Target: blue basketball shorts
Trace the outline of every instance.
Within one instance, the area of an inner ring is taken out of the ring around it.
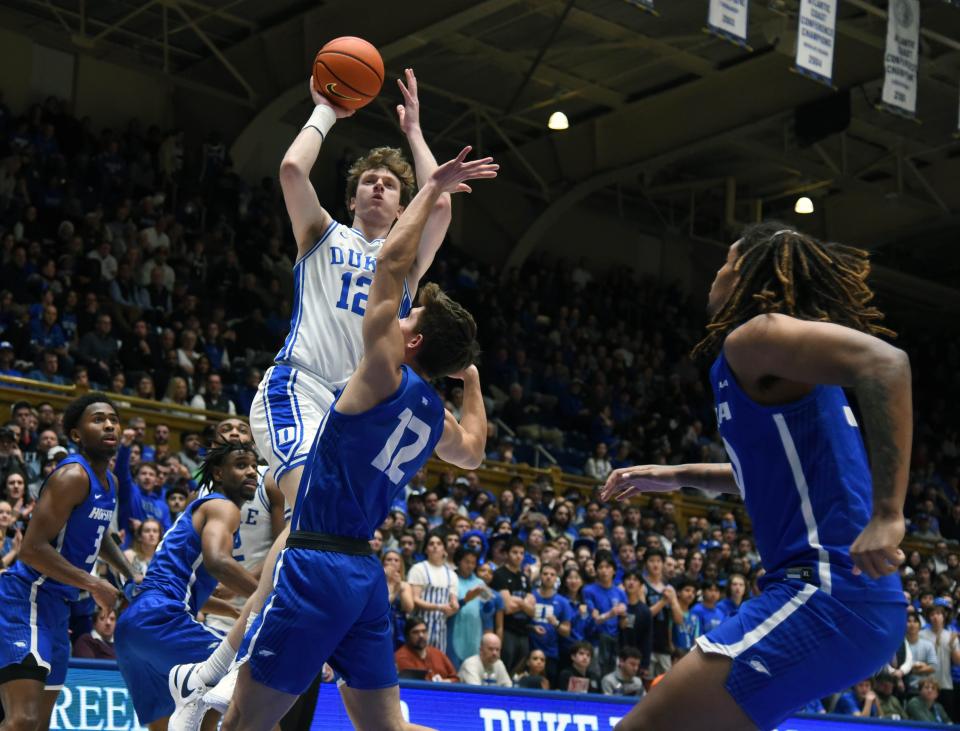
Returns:
[[[274,690],[297,695],[304,693],[327,661],[352,689],[370,690],[391,687],[399,683],[394,657],[392,621],[383,569],[375,556],[358,556],[298,548],[287,548],[280,554],[276,570],[274,588],[261,613],[246,634],[238,656],[249,664],[252,679]]]
[[[266,370],[250,409],[250,425],[259,453],[266,459],[274,478],[278,483],[286,472],[305,464],[309,451],[322,420],[335,398],[334,393],[314,376],[300,369],[285,365],[276,365]]]
[[[738,613],[695,641],[702,651],[730,657],[733,661],[725,687],[740,707],[760,729],[774,728],[787,717],[814,698],[822,698],[871,676],[893,657],[903,640],[906,623],[905,604],[892,602],[859,602],[841,601],[814,586],[800,581],[787,580],[768,585],[761,595],[745,602]]]
[[[46,689],[51,690],[59,689],[64,684],[70,652],[69,626],[70,616],[70,604],[64,597],[44,590],[40,581],[30,583],[8,572],[0,574],[0,669],[25,663],[35,664],[38,669],[36,674],[37,680],[45,676]],[[14,671],[10,677],[28,677]]]
[[[116,625],[115,640],[118,666],[130,693],[139,721],[144,725],[168,716],[174,711],[175,706],[168,687],[168,675],[171,668],[178,664],[204,661],[217,647],[225,635],[200,623],[185,610],[183,603],[173,600],[157,591],[147,591],[138,595],[130,607],[122,613]]]

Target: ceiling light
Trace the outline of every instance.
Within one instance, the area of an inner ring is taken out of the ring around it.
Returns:
[[[814,211],[814,206],[813,201],[808,197],[804,196],[797,199],[794,209],[795,213],[800,214],[812,214]]]
[[[551,114],[548,121],[548,128],[552,130],[563,130],[568,129],[569,125],[567,116],[562,111],[558,111]]]

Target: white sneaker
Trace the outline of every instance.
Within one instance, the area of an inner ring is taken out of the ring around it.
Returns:
[[[175,704],[175,709],[168,722],[168,731],[198,731],[206,709],[201,701],[208,688],[199,678],[196,671],[200,663],[190,663],[173,666],[168,675],[168,687]]]
[[[237,680],[240,666],[240,663],[234,663],[226,675],[221,679],[217,685],[207,691],[202,700],[205,710],[214,710],[218,712],[222,715],[226,713],[227,708],[233,695]],[[171,729],[168,731],[175,731]]]

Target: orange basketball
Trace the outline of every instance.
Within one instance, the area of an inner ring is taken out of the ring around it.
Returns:
[[[336,38],[324,45],[316,55],[313,67],[313,77],[317,89],[335,104],[341,107],[351,109],[359,109],[374,99],[380,91],[384,80],[385,72],[383,61],[378,51],[372,44],[358,37],[346,36]]]

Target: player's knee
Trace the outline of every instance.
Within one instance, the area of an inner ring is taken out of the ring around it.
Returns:
[[[17,708],[15,709],[5,710],[5,716],[0,727],[5,731],[36,731],[44,726],[37,708]]]

